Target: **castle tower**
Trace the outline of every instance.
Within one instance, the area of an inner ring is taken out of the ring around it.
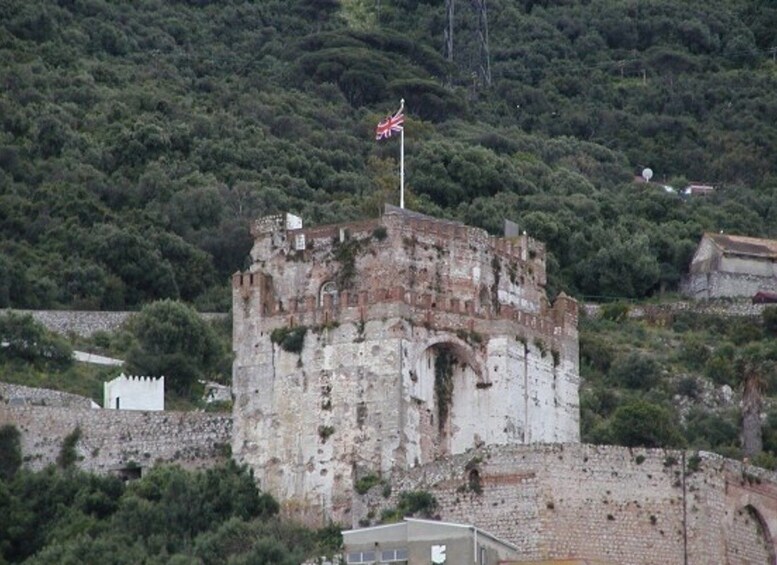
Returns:
[[[233,276],[234,362],[233,385],[235,394],[233,448],[235,458],[252,466],[263,488],[280,499],[286,511],[314,524],[329,519],[348,524],[355,481],[369,474],[383,476],[481,445],[579,441],[577,302],[562,294],[551,308],[545,294],[545,255],[543,246],[525,235],[509,239],[492,237],[483,230],[390,207],[379,220],[303,229],[298,218],[287,214],[257,220],[251,228],[255,239],[250,270]]]

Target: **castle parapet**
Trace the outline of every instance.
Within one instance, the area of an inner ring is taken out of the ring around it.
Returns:
[[[448,293],[442,294],[408,289],[400,285],[359,291],[344,291],[339,294],[324,294],[319,301],[313,296],[296,297],[286,302],[274,301],[265,309],[264,316],[268,318],[276,317],[284,324],[323,324],[338,320],[348,320],[363,319],[372,308],[383,306],[401,306],[409,308],[405,315],[427,319],[428,315],[443,314],[483,321],[511,321],[534,332],[552,336],[561,337],[577,331],[577,301],[562,293],[552,306],[535,313],[525,311],[512,304],[504,304],[496,311],[488,306],[482,305],[475,298],[465,299]],[[251,284],[248,273],[242,275],[243,284]],[[258,274],[254,279],[253,286],[259,285]],[[232,280],[238,281],[240,277],[236,274]]]
[[[255,238],[264,235],[279,231],[283,231],[302,229],[302,219],[295,215],[288,213],[282,213],[263,217],[256,220],[251,224],[250,232]]]

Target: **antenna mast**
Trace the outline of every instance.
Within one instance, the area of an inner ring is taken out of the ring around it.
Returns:
[[[479,45],[479,63],[478,74],[482,84],[488,88],[491,86],[492,79],[491,74],[488,32],[487,11],[486,0],[473,0],[473,6],[478,15],[478,24],[477,33]]]

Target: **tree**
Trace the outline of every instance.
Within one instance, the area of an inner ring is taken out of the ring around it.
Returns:
[[[22,460],[20,437],[20,431],[14,426],[9,424],[0,427],[0,481],[7,481],[11,479],[21,466]]]
[[[773,336],[777,334],[777,307],[773,306],[766,306],[762,312],[762,319],[764,327],[768,334]]]
[[[224,350],[214,332],[195,310],[181,302],[170,300],[161,300],[145,306],[129,323],[129,330],[137,340],[137,345],[129,353],[127,361],[129,370],[142,375],[165,376],[165,387],[182,396],[190,395],[192,387],[198,379],[209,376],[216,367],[224,354]]]
[[[174,270],[148,235],[142,235],[138,230],[121,228],[113,225],[104,224],[96,227],[86,243],[87,250],[95,260],[103,264],[124,282],[127,293],[127,303],[136,304],[148,299],[177,298],[180,294],[175,278]]]
[[[613,234],[614,238],[607,247],[602,248],[587,262],[578,263],[580,286],[584,292],[594,295],[620,297],[643,297],[658,283],[660,276],[660,269],[656,257],[650,250],[647,236],[639,234],[622,240]]]
[[[63,338],[50,332],[42,325],[36,321],[29,315],[22,316],[12,313],[0,316],[0,340],[8,344],[0,349],[0,359],[14,359],[37,364],[51,365],[60,368],[65,368],[73,364],[73,352],[71,347]]]
[[[627,355],[617,357],[610,368],[609,373],[610,378],[613,382],[631,389],[651,390],[660,380],[661,376],[661,367],[657,361],[652,357],[645,356],[637,352],[632,352]]]
[[[763,445],[761,414],[763,407],[763,395],[768,383],[768,379],[775,372],[775,351],[760,342],[755,342],[747,345],[735,358],[735,366],[738,373],[742,389],[742,405],[741,436],[742,446],[746,456],[753,457],[762,451]]]
[[[684,439],[680,433],[669,411],[662,407],[643,400],[637,399],[622,405],[614,411],[610,425],[611,440],[616,444],[629,447],[668,448],[684,447]]]

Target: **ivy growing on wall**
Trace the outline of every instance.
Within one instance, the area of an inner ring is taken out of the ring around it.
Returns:
[[[326,443],[328,439],[335,431],[334,426],[328,425],[320,425],[318,428],[318,434],[321,439],[322,443]]]
[[[298,326],[293,328],[287,327],[277,328],[272,331],[270,336],[272,343],[278,344],[284,351],[300,354],[304,345],[304,340],[307,330],[307,326]]]
[[[358,479],[355,483],[355,489],[357,493],[361,495],[365,494],[374,486],[382,482],[380,476],[374,473],[370,473]]]
[[[455,357],[452,352],[446,349],[441,349],[435,360],[435,376],[434,389],[437,402],[438,420],[438,428],[442,430],[447,419],[452,401],[454,385],[453,380],[453,373],[455,361]]]
[[[335,277],[336,284],[338,289],[343,290],[351,288],[353,284],[356,273],[356,259],[361,251],[363,250],[364,242],[347,236],[343,241],[336,240],[333,249],[333,256],[340,264],[340,268]]]
[[[460,329],[456,331],[456,336],[460,339],[464,341],[473,346],[481,345],[483,343],[484,339],[483,335],[478,332],[474,330],[466,330]]]
[[[0,427],[0,481],[9,480],[13,477],[21,466],[22,462],[21,441],[21,435],[18,429],[11,424]]]
[[[81,437],[81,431],[80,427],[76,427],[72,432],[65,437],[59,454],[57,458],[57,465],[61,468],[65,469],[71,467],[79,460],[79,456],[76,447]]]
[[[499,314],[500,308],[500,303],[498,294],[501,271],[501,262],[498,256],[494,256],[491,263],[494,279],[491,289],[491,298],[493,307],[495,312]]]
[[[438,502],[434,496],[427,491],[420,490],[416,491],[409,491],[400,493],[398,504],[395,508],[387,508],[382,511],[380,519],[380,523],[392,523],[400,521],[404,516],[418,516],[424,518],[433,518],[435,513],[438,508]]]

